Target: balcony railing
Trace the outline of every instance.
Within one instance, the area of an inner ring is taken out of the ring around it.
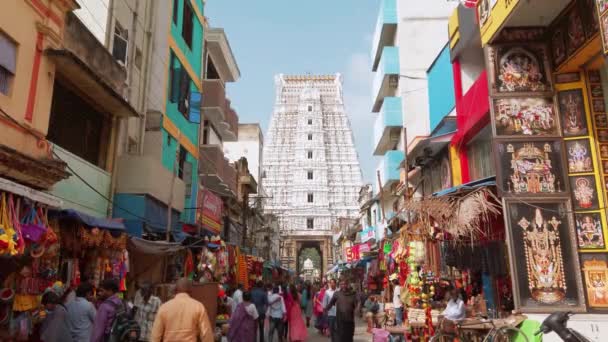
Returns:
[[[396,94],[399,82],[400,67],[399,52],[398,47],[384,47],[382,50],[382,55],[380,59],[378,67],[374,77],[372,88],[372,97],[374,100],[372,112],[378,112],[382,105],[384,98],[388,96],[393,96]]]
[[[381,5],[377,20],[374,36],[372,43],[371,62],[372,60],[372,70],[376,71],[380,57],[380,53],[383,47],[393,45],[393,41],[396,33],[398,21],[397,6],[397,0],[380,0]]]
[[[209,120],[216,129],[224,141],[236,141],[238,128],[238,117],[234,111],[230,106],[230,101],[226,98],[225,85],[223,81],[218,79],[207,79],[203,81],[203,99],[201,103],[201,109],[206,119]]]
[[[237,172],[235,168],[225,157],[221,145],[204,145],[200,147],[201,158],[200,173],[202,180],[203,186],[208,187],[217,192],[227,195],[235,195],[237,186]]]
[[[387,150],[392,149],[394,145],[398,144],[401,131],[403,125],[402,110],[402,102],[400,97],[386,97],[383,102],[382,108],[375,122],[374,129],[374,144],[375,148],[374,153],[376,155],[383,155]]]
[[[109,198],[110,194],[111,174],[64,149],[56,145],[53,145],[53,150],[61,160],[67,163],[70,170],[79,175],[79,177],[73,175],[66,179],[55,184],[49,193],[63,199],[66,208],[72,208],[96,217],[107,217],[108,207],[108,201],[99,195],[102,194]],[[90,185],[84,184],[80,177]]]

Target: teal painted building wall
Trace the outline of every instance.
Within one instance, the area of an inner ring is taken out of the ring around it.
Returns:
[[[202,73],[203,39],[204,26],[197,15],[195,9],[192,15],[192,33],[191,46],[188,45],[182,34],[184,22],[184,6],[194,3],[200,13],[204,15],[204,6],[202,0],[176,0],[177,9],[173,11],[172,15],[170,35],[179,51],[175,51],[171,47],[168,71],[169,78],[168,82],[167,97],[164,120],[169,119],[179,131],[181,136],[185,137],[198,150],[200,123],[190,121],[179,111],[177,101],[172,101],[172,90],[171,69],[183,69],[184,65],[177,56],[185,56],[187,62],[197,77],[196,82],[200,84]],[[198,188],[198,156],[187,151],[185,161],[193,166],[189,180],[191,185],[186,191],[185,208],[195,208]],[[163,138],[162,163],[168,170],[175,170],[176,156],[179,150],[180,143],[163,128],[162,133]],[[181,213],[180,220],[189,223],[194,223],[195,215],[195,209],[186,209]],[[190,80],[189,84],[190,92],[200,92],[192,78],[189,74]],[[183,181],[188,183],[188,179]]]
[[[430,115],[430,129],[432,133],[443,118],[447,115],[455,108],[455,101],[454,82],[449,46],[446,45],[437,58],[434,63],[428,71],[427,75],[428,81],[428,95]]]

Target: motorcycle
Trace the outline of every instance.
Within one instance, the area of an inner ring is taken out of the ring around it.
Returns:
[[[547,334],[551,332],[555,332],[563,341],[568,342],[591,342],[591,341],[578,332],[573,329],[567,327],[567,323],[570,318],[573,314],[572,312],[555,312],[546,318],[541,325],[540,329],[534,335]]]

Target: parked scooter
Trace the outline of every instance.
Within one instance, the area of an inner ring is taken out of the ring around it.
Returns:
[[[573,314],[572,312],[555,312],[546,318],[541,325],[540,329],[534,335],[547,334],[551,332],[555,332],[563,341],[568,342],[591,342],[591,341],[578,332],[573,329],[567,327],[567,323],[570,318]]]

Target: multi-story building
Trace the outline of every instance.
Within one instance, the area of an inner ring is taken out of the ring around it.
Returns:
[[[264,190],[269,198],[264,208],[265,212],[278,215],[283,247],[281,251],[282,263],[295,270],[301,249],[310,247],[318,249],[324,260],[323,270],[327,270],[327,264],[332,262],[331,242],[333,225],[339,217],[358,218],[357,195],[361,185],[361,173],[342,94],[342,79],[340,75],[282,75],[275,76],[276,92],[274,110],[268,131],[263,153],[262,181]]]
[[[262,169],[261,167],[264,143],[264,139],[262,130],[259,124],[255,123],[251,123],[243,124],[239,123],[238,130],[238,140],[234,142],[224,142],[224,151],[227,158],[232,162],[236,161],[242,157],[246,158],[248,162],[249,168],[259,186],[261,186],[261,175]]]
[[[78,5],[72,1],[33,3],[25,1],[12,1],[7,5],[11,10],[2,12],[0,41],[2,45],[2,57],[0,63],[0,104],[2,121],[5,126],[0,142],[2,146],[2,176],[37,189],[44,189],[64,203],[54,207],[69,208],[97,218],[111,216],[111,201],[115,170],[120,122],[125,118],[138,117],[139,113],[124,99],[126,74],[124,69],[112,56],[104,46],[72,12]]]
[[[114,216],[124,218],[130,233],[136,236],[144,234],[163,234],[170,230],[177,233],[182,231],[181,223],[194,224],[199,188],[199,139],[201,116],[201,94],[203,86],[204,30],[206,22],[204,15],[204,0],[144,1],[115,0],[110,2],[106,40],[114,58],[125,66],[128,72],[126,93],[131,104],[142,113],[142,118],[129,120],[123,126],[119,146],[118,173],[116,180]]]
[[[449,3],[420,3],[414,7],[404,0],[382,0],[372,45],[371,59],[372,69],[375,73],[372,88],[372,112],[377,114],[374,126],[374,155],[382,157],[373,180],[374,194],[379,200],[376,230],[381,240],[386,226],[395,215],[399,206],[398,185],[402,177],[399,170],[404,164],[406,145],[408,152],[423,138],[428,137],[431,132],[431,124],[429,114],[426,71],[437,53],[445,43],[445,29],[450,11],[454,5]]]

